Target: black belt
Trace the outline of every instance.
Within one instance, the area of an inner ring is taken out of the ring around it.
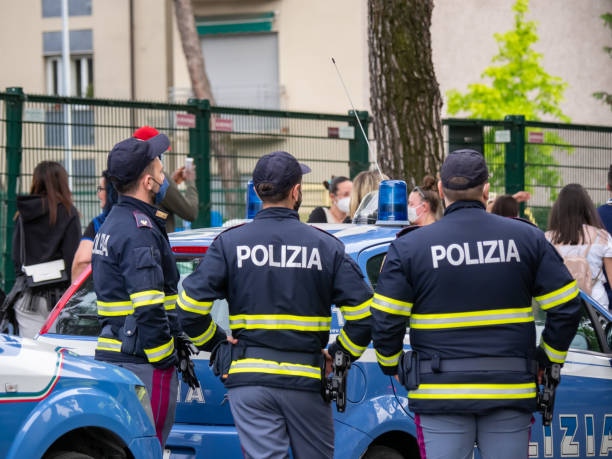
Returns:
[[[419,360],[419,367],[420,374],[436,373],[443,372],[467,372],[490,371],[523,372],[531,373],[535,375],[537,372],[537,361],[516,357],[478,357],[475,358],[441,359]]]
[[[316,353],[310,352],[303,352],[283,351],[267,347],[251,346],[244,347],[243,353],[238,345],[235,351],[237,351],[239,359],[246,358],[255,358],[275,361],[280,363],[282,362],[319,367],[322,365],[323,359],[323,354],[320,352]]]

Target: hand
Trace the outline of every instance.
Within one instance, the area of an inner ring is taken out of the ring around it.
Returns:
[[[235,345],[239,342],[238,341],[237,339],[230,335],[227,336],[227,341],[232,344]]]
[[[518,202],[524,202],[528,201],[531,197],[531,195],[529,192],[525,191],[519,191],[513,195],[513,198]]]
[[[330,375],[332,371],[332,358],[326,348],[321,351],[325,358],[325,371],[326,377]]]
[[[178,185],[184,181],[185,179],[184,175],[185,171],[185,167],[183,166],[173,172],[172,177],[173,181]]]
[[[538,371],[537,379],[538,383],[538,385],[541,385],[542,383],[542,378],[544,373],[544,369],[542,368],[541,367]]]

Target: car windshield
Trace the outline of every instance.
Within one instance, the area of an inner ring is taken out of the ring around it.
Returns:
[[[98,337],[100,329],[97,313],[96,297],[93,286],[93,278],[90,274],[82,284],[67,302],[58,316],[51,326],[48,332],[66,335]],[[224,329],[229,329],[228,306],[226,300],[218,300],[214,302],[211,314],[216,323]],[[202,259],[198,257],[183,258],[177,259],[177,265],[180,275],[179,288],[185,277],[193,272]]]

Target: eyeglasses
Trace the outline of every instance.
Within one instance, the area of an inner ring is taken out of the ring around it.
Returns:
[[[419,186],[415,186],[412,191],[412,192],[416,192],[415,191],[420,195],[422,199],[426,199],[425,195],[421,188]]]
[[[101,193],[101,192],[105,191],[105,188],[102,186],[97,186],[97,193]]]

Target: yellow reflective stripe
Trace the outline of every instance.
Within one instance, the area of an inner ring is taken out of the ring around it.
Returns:
[[[532,322],[534,321],[532,306],[521,308],[499,309],[454,313],[432,314],[413,314],[410,318],[410,328],[419,329],[439,329],[480,326]]]
[[[99,315],[104,316],[123,316],[128,315],[133,313],[133,306],[131,301],[115,301],[113,302],[97,301],[97,311]]]
[[[249,329],[261,329],[311,331],[329,331],[331,324],[331,317],[307,316],[262,314],[258,315],[241,314],[239,315],[230,315],[229,317],[231,330],[240,328]]]
[[[164,306],[165,310],[174,310],[176,307],[176,301],[178,297],[178,295],[174,294],[176,295],[166,295],[164,301]]]
[[[278,362],[252,358],[233,361],[230,367],[229,374],[244,373],[261,373],[294,376],[301,376],[321,380],[321,368],[306,365],[283,362]]]
[[[148,349],[143,349],[147,357],[149,362],[157,362],[162,360],[170,355],[174,352],[174,341],[172,337],[168,342],[164,344],[154,348]]]
[[[569,301],[576,297],[580,293],[576,282],[575,280],[559,289],[541,296],[535,297],[536,301],[540,304],[541,309],[546,310],[554,307]]]
[[[387,367],[395,366],[399,363],[399,359],[402,354],[403,351],[400,350],[399,352],[391,356],[384,356],[381,354],[376,350],[375,351],[377,358],[378,363],[383,366],[389,366]]]
[[[541,340],[540,345],[543,349],[551,362],[559,363],[563,364],[567,355],[567,351],[560,351],[555,349],[550,346],[542,339]]]
[[[388,313],[397,315],[410,316],[411,310],[413,303],[406,302],[394,299],[375,293],[371,303],[371,307]]]
[[[148,290],[134,293],[130,295],[134,308],[147,305],[152,305],[156,304],[163,303],[165,296],[163,292],[155,290]]]
[[[530,383],[510,384],[420,384],[417,390],[410,391],[407,397],[415,399],[515,399],[536,398],[536,386],[534,381]]]
[[[121,350],[122,342],[118,340],[107,338],[98,337],[97,341],[97,345],[96,350],[102,350],[120,352]]]
[[[177,301],[177,305],[182,309],[186,311],[198,314],[205,315],[209,314],[212,307],[213,301],[198,301],[188,296],[185,292],[185,290],[181,290],[180,294],[178,296]]]
[[[215,334],[217,328],[215,322],[211,320],[210,324],[206,331],[202,334],[194,338],[190,337],[188,338],[197,346],[201,346],[207,343]]]
[[[356,306],[341,306],[340,309],[346,321],[354,320],[358,320],[367,317],[371,315],[370,306],[373,298],[369,298],[368,300]]]
[[[352,355],[356,357],[360,357],[368,346],[361,346],[354,343],[346,334],[344,329],[342,329],[338,339],[345,349],[349,351]]]

